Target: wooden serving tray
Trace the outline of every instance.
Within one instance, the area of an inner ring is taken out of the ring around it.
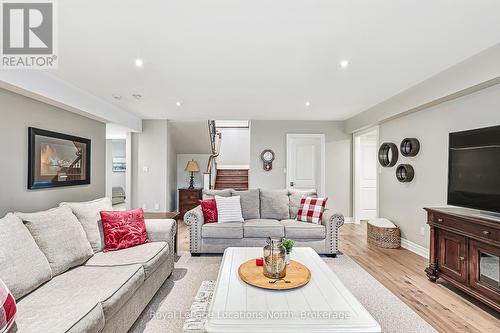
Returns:
[[[311,278],[311,273],[307,267],[297,261],[291,260],[287,266],[285,280],[291,283],[286,283],[285,281],[281,280],[273,284],[268,282],[275,279],[270,279],[264,276],[263,271],[263,266],[256,266],[255,259],[251,259],[240,265],[238,272],[241,279],[245,282],[249,284],[260,288],[276,290],[284,290],[298,288],[308,283]]]

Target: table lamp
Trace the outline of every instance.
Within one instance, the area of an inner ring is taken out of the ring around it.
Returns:
[[[199,167],[196,161],[195,160],[191,160],[190,162],[189,160],[186,166],[185,171],[191,172],[189,189],[193,189],[194,187],[194,172],[200,172]]]

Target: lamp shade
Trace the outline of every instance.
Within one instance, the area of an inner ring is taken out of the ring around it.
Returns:
[[[192,172],[200,172],[199,167],[196,161],[195,160],[191,160],[190,162],[189,160],[185,168],[185,171]]]

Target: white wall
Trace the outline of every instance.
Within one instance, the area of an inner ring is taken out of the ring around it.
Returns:
[[[106,132],[105,124],[11,92],[0,89],[0,173],[1,177],[0,198],[0,217],[10,211],[24,211],[28,212],[47,209],[56,206],[62,201],[85,201],[105,196]],[[29,126],[91,139],[91,184],[87,185],[31,190],[27,190],[28,150],[28,130]]]
[[[218,128],[222,135],[222,138],[220,150],[220,154],[217,158],[217,163],[220,165],[250,165],[250,128]]]
[[[175,133],[172,129],[172,122],[168,120],[167,127],[167,184],[167,201],[168,199],[167,205],[169,210],[176,210],[177,208],[177,149],[174,145],[174,137]]]
[[[346,132],[351,133],[407,113],[416,112],[435,105],[472,92],[477,91],[500,82],[500,44],[497,44],[445,70],[422,82],[346,120],[345,125]]]
[[[111,140],[112,158],[119,157],[126,158],[126,140],[116,139]],[[126,191],[126,172],[115,172],[111,171],[111,183],[112,187],[122,187]]]
[[[395,176],[395,167],[389,168],[382,168],[380,176],[379,191],[380,216],[389,218],[399,225],[402,231],[402,236],[410,241],[428,248],[429,238],[424,207],[434,207],[446,205],[447,191],[448,133],[453,132],[496,125],[500,125],[500,84],[440,105],[384,123],[380,127],[380,142],[393,142],[399,145],[402,140],[407,137],[415,137],[419,139],[421,144],[421,150],[416,157],[408,158],[400,157],[398,163],[409,163],[415,168],[415,177],[412,182],[403,184],[398,182]],[[425,230],[425,236],[420,236],[420,230],[423,226]]]
[[[143,132],[139,133],[132,133],[132,208],[145,207],[145,211],[153,211],[156,203],[159,207],[158,211],[165,211],[170,209],[170,195],[167,191],[168,186],[167,167],[167,120],[143,120]]]
[[[278,189],[286,188],[286,175],[284,171],[286,164],[286,134],[295,134],[306,133],[325,134],[326,138],[326,193],[329,199],[328,207],[342,213],[347,217],[352,217],[352,177],[351,166],[352,136],[347,134],[343,130],[343,123],[334,121],[270,121],[252,120],[251,125],[250,158],[250,167],[249,184],[251,188]],[[272,171],[264,171],[260,155],[264,149],[271,149],[276,153]]]

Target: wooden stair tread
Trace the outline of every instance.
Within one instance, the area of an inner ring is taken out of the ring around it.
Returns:
[[[243,190],[248,190],[248,177],[249,169],[217,169],[216,179],[214,188],[218,190],[226,189]]]

